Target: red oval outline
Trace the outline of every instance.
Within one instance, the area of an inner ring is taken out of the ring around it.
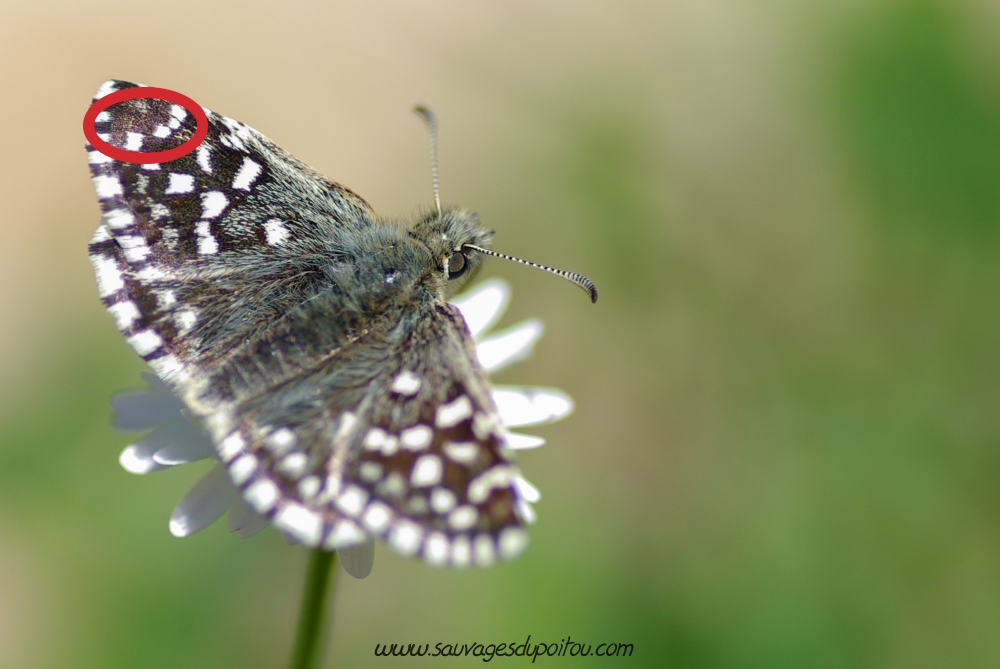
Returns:
[[[83,129],[85,136],[95,150],[113,159],[136,164],[149,164],[166,162],[178,159],[194,151],[206,138],[208,130],[208,118],[202,107],[192,99],[178,92],[169,89],[153,87],[134,87],[113,92],[94,102],[85,114],[83,121]],[[111,105],[128,100],[146,98],[159,99],[181,105],[196,118],[196,129],[192,137],[181,145],[172,149],[154,152],[131,151],[117,148],[98,137],[95,125],[97,116]]]

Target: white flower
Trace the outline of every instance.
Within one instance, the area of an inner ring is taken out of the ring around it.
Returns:
[[[151,372],[142,372],[150,388],[116,395],[110,400],[115,413],[114,428],[124,431],[154,429],[141,439],[125,448],[119,458],[121,465],[130,473],[143,474],[194,461],[217,457],[208,435],[190,417],[182,402]],[[460,309],[475,340],[480,363],[487,372],[497,371],[529,356],[544,328],[540,320],[530,319],[493,334],[484,334],[503,314],[509,301],[510,287],[501,279],[490,279],[452,300],[452,304]],[[170,531],[177,537],[190,535],[210,525],[228,509],[228,529],[245,539],[270,525],[269,519],[256,513],[237,491],[224,468],[218,463],[186,493],[174,510],[169,523]],[[573,410],[572,400],[559,390],[534,387],[495,386],[493,396],[498,407],[504,429],[550,423],[568,416]],[[371,572],[374,556],[374,542],[370,536],[367,542],[337,551],[346,572],[357,578],[364,578]],[[525,502],[521,506],[522,515],[531,523],[535,513],[529,504],[539,499],[539,491],[520,476],[515,483]],[[506,431],[508,446],[513,449],[531,449],[545,444],[543,438]]]

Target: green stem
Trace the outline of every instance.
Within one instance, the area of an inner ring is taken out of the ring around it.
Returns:
[[[327,619],[328,590],[333,588],[335,584],[334,568],[337,560],[337,552],[318,549],[311,549],[309,556],[309,560],[292,660],[290,669],[317,669],[321,667],[325,648],[326,632],[329,627]]]

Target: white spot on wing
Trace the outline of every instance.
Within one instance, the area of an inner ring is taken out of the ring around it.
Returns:
[[[95,244],[107,241],[112,239],[109,229],[107,225],[100,225],[95,231],[90,241],[90,244]]]
[[[154,220],[166,219],[170,217],[170,211],[168,207],[161,203],[153,203],[151,207],[151,213]]]
[[[305,473],[308,462],[307,456],[303,453],[299,452],[295,452],[284,457],[278,464],[278,468],[293,478],[298,479]]]
[[[410,370],[404,370],[397,375],[393,381],[391,388],[394,392],[409,396],[415,395],[419,390],[421,386],[421,381],[419,377]]]
[[[159,377],[169,380],[174,380],[181,382],[188,380],[189,376],[181,363],[173,354],[169,354],[150,361],[150,365]]]
[[[446,455],[452,460],[459,463],[468,465],[472,463],[478,455],[479,447],[476,443],[472,442],[464,443],[457,443],[449,442],[444,445],[443,449]]]
[[[433,566],[443,566],[447,561],[450,550],[449,542],[445,534],[438,532],[429,533],[424,543],[424,550],[423,555],[427,563]]]
[[[425,449],[430,445],[433,434],[429,427],[422,425],[418,425],[402,431],[400,434],[400,442],[405,449],[415,451]]]
[[[279,492],[276,486],[271,482],[265,479],[260,479],[251,485],[244,493],[245,498],[258,513],[263,514],[267,514],[274,506],[279,496]]]
[[[143,330],[127,338],[127,341],[140,356],[145,356],[157,350],[163,343],[159,335],[151,330]]]
[[[452,427],[472,415],[472,406],[469,398],[465,395],[461,395],[457,398],[448,404],[441,405],[438,409],[436,419],[436,425],[440,428],[445,428]]]
[[[293,431],[286,428],[281,428],[271,433],[267,438],[267,445],[269,449],[278,454],[282,454],[294,445],[296,441],[296,437]]]
[[[107,310],[114,316],[117,325],[120,330],[128,329],[138,317],[139,319],[140,314],[135,304],[131,301],[117,303],[110,306]]]
[[[113,175],[99,175],[92,178],[99,199],[107,199],[123,193],[122,185],[118,177]]]
[[[274,246],[282,244],[288,238],[289,234],[287,229],[281,220],[276,219],[270,219],[264,224],[264,228],[268,245]]]
[[[434,511],[440,514],[446,513],[453,509],[457,503],[456,495],[449,489],[441,487],[437,487],[432,490],[430,498],[431,506]]]
[[[160,308],[165,308],[171,306],[177,302],[175,290],[163,290],[154,292]]]
[[[203,143],[196,151],[197,162],[204,172],[211,174],[212,170],[210,150],[208,146]]]
[[[210,191],[202,194],[201,198],[203,211],[202,218],[207,219],[215,218],[225,210],[229,202],[225,194],[219,191]]]
[[[405,521],[396,525],[389,537],[389,542],[392,547],[400,553],[404,555],[410,555],[414,553],[420,545],[421,535],[421,530],[415,524]]]
[[[198,317],[196,312],[191,309],[185,309],[177,312],[174,317],[181,334],[187,334],[196,323]]]
[[[124,282],[122,273],[118,267],[114,258],[101,255],[92,255],[91,259],[95,269],[99,293],[100,297],[107,297],[124,288]]]
[[[381,464],[374,462],[363,462],[359,468],[359,475],[362,480],[369,483],[375,482],[381,478],[383,470]]]
[[[289,504],[276,514],[275,521],[278,526],[291,532],[306,544],[311,546],[319,543],[322,531],[322,520],[318,514],[296,504]]]
[[[167,277],[166,273],[160,268],[153,265],[149,265],[136,272],[135,277],[141,281],[158,281]],[[170,293],[174,291],[166,291]]]
[[[398,448],[398,443],[397,439],[378,428],[371,428],[366,435],[363,444],[367,450],[380,451],[387,456],[394,454]]]
[[[502,465],[497,465],[482,473],[470,482],[467,493],[467,499],[471,502],[477,504],[484,502],[493,488],[503,488],[512,482],[512,473],[509,467]]]
[[[453,566],[460,568],[469,566],[471,559],[471,550],[469,537],[465,535],[459,535],[452,540],[452,553],[451,558]]]
[[[163,125],[158,125],[156,129],[153,131],[153,135],[158,138],[165,138],[169,136],[172,132],[171,128],[167,126]]]
[[[110,228],[118,230],[125,228],[133,224],[135,220],[134,215],[127,209],[121,208],[117,208],[104,215],[104,220]]]
[[[261,173],[262,168],[259,164],[245,156],[243,162],[237,173],[233,180],[232,185],[233,189],[240,189],[249,191],[252,184]]]
[[[310,475],[301,480],[298,485],[298,489],[303,499],[308,500],[313,498],[318,493],[320,486],[320,480],[318,476]]]
[[[440,482],[442,474],[442,462],[438,456],[429,454],[420,457],[414,464],[411,475],[411,484],[419,487],[435,485]]]
[[[112,162],[113,160],[112,158],[106,155],[95,149],[88,152],[88,163],[93,165],[94,164],[102,164]]]
[[[113,92],[116,90],[116,81],[110,80],[102,84],[99,89],[95,95],[95,99],[100,99]],[[108,113],[107,111],[102,113]]]
[[[359,515],[368,499],[368,493],[363,489],[356,486],[349,486],[345,490],[336,500],[336,504],[344,513],[355,517]]]
[[[367,535],[354,523],[345,519],[337,523],[326,540],[324,546],[329,549],[334,549],[363,542],[367,539]]]
[[[169,180],[167,189],[165,190],[165,194],[183,194],[192,192],[194,189],[194,184],[195,180],[193,176],[189,174],[177,173],[170,173],[168,176]]]
[[[495,553],[495,547],[491,535],[487,534],[479,534],[474,541],[474,559],[477,565],[485,567],[493,564],[496,558]]]
[[[125,150],[132,151],[139,151],[142,147],[144,141],[144,137],[142,134],[134,132],[127,132],[126,135]]]
[[[229,472],[234,482],[238,485],[242,485],[254,472],[257,468],[258,464],[257,458],[251,454],[245,454],[239,458],[229,466]]]
[[[147,245],[143,237],[136,235],[125,235],[118,237],[118,242],[121,247],[126,260],[130,263],[136,263],[142,261],[151,251]]]
[[[220,454],[225,461],[229,461],[242,451],[245,445],[243,438],[238,432],[234,432],[223,439],[221,446]]]
[[[210,255],[218,252],[218,245],[217,241],[210,231],[210,221],[199,221],[196,225],[196,232],[198,236],[198,253],[202,255]]]
[[[386,433],[379,428],[374,427],[369,429],[363,442],[366,448],[370,450],[380,450],[386,438]]]
[[[400,498],[406,491],[406,483],[402,476],[397,472],[392,472],[382,481],[378,485],[377,490],[381,496],[392,498]]]
[[[478,512],[474,506],[470,505],[463,505],[453,510],[448,517],[448,525],[454,530],[459,531],[469,529],[475,525],[478,520]]]
[[[380,503],[376,502],[368,506],[363,517],[363,522],[366,527],[373,532],[380,533],[387,527],[391,516],[388,507]]]

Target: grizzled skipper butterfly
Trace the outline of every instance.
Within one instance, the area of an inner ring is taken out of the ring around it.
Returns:
[[[490,250],[493,234],[467,209],[442,209],[438,195],[435,121],[428,109],[417,108],[431,127],[435,210],[408,227],[379,218],[361,197],[315,172],[252,128],[207,110],[207,137],[193,152],[168,162],[145,164],[119,161],[87,146],[93,178],[103,216],[89,248],[101,298],[130,345],[181,399],[212,437],[218,456],[250,505],[303,543],[333,550],[380,536],[401,554],[417,554],[435,565],[484,565],[519,554],[527,544],[518,475],[463,316],[446,300],[489,254],[538,267],[568,278],[597,299],[595,284],[580,275],[530,263]],[[181,105],[146,97],[114,104],[96,116],[96,135],[114,148],[148,152],[171,150],[192,138],[198,123]],[[137,85],[111,80],[102,86],[94,100]]]

